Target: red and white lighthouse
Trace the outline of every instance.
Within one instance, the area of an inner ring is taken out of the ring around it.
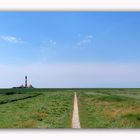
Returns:
[[[25,88],[27,88],[27,76],[25,76]]]

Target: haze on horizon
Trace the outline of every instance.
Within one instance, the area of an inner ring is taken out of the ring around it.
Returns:
[[[0,20],[1,18],[0,27],[0,88],[7,88],[17,86],[24,84],[24,76],[27,75],[29,84],[31,84],[35,87],[58,88],[80,88],[108,87],[112,88],[119,87],[133,88],[140,87],[140,54],[139,56],[140,48],[140,12],[0,12]]]

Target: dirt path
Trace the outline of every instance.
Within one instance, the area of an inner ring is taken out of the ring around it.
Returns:
[[[72,128],[82,128],[80,126],[79,115],[78,106],[78,102],[76,92],[74,94],[74,105],[73,110],[72,123]]]

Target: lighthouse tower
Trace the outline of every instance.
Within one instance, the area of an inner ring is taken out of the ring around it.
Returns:
[[[27,88],[27,76],[25,76],[25,88]]]

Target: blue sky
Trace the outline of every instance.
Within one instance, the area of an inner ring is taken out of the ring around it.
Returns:
[[[36,87],[139,87],[140,83],[140,54],[139,56],[140,48],[140,12],[0,12],[0,78],[0,87],[6,87],[17,86],[24,83],[24,76],[28,75],[30,84],[31,83]]]

